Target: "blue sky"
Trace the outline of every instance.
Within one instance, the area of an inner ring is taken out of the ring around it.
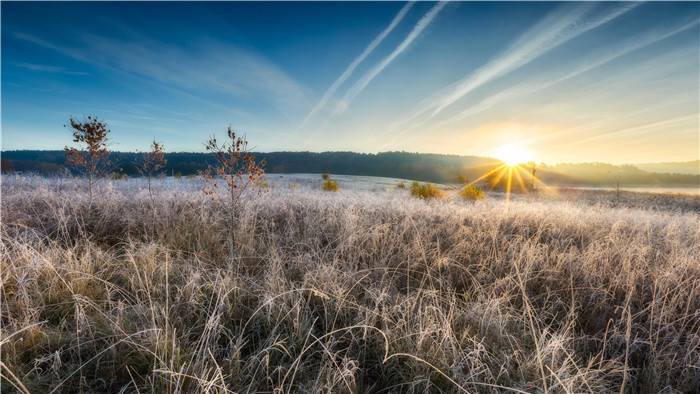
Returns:
[[[247,135],[251,145],[262,151],[294,150],[374,152],[396,150],[490,156],[511,145],[546,163],[596,161],[615,163],[696,160],[699,154],[699,8],[697,2],[608,3],[458,2],[308,2],[197,2],[80,2],[70,3],[2,2],[2,149],[61,149],[72,142],[65,125],[70,116],[97,115],[110,123],[115,150],[145,150],[153,138],[164,143],[168,151],[203,151],[203,141],[211,134],[223,134],[229,124]]]

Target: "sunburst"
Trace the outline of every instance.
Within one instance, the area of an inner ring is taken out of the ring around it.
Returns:
[[[511,191],[519,189],[526,193],[537,184],[541,187],[548,188],[548,186],[534,175],[536,167],[532,160],[532,156],[531,152],[517,144],[509,144],[501,147],[492,154],[503,163],[501,164],[471,182],[470,185],[490,177],[491,178],[492,190],[504,177],[506,181],[505,189],[506,193],[506,199],[509,200]]]
[[[494,156],[498,159],[502,161],[507,165],[512,167],[522,163],[524,163],[532,159],[532,154],[526,149],[516,144],[511,144],[507,145],[504,145],[494,152]]]

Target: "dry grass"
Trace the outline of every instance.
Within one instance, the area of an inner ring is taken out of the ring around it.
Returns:
[[[496,391],[607,392],[629,392],[694,391],[700,384],[700,213],[686,209],[601,204],[584,199],[520,196],[507,201],[492,197],[472,203],[414,199],[404,189],[379,194],[342,189],[337,193],[283,186],[262,197],[245,199],[237,220],[239,256],[234,270],[228,263],[227,211],[200,192],[198,182],[182,180],[154,185],[155,211],[141,180],[103,183],[92,214],[86,212],[88,201],[84,187],[73,182],[27,178],[2,179],[2,390],[122,392],[270,392],[274,391],[393,392],[492,392]]]

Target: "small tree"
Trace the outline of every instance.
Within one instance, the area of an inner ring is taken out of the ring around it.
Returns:
[[[610,171],[607,172],[612,173],[615,179],[615,185],[616,197],[615,201],[619,203],[620,193],[620,172],[619,168],[615,168],[614,170]]]
[[[243,193],[253,186],[262,184],[264,180],[264,160],[259,163],[255,162],[255,156],[248,151],[248,143],[245,135],[238,137],[229,125],[227,135],[227,141],[220,145],[214,136],[205,142],[206,151],[212,152],[215,160],[213,164],[209,164],[207,169],[199,173],[205,185],[202,190],[214,199],[218,185],[217,179],[222,179],[228,190],[228,205],[231,222],[230,234],[231,242],[230,256],[235,259],[235,215],[237,206]],[[270,190],[258,186],[256,190],[259,196]]]
[[[527,164],[531,171],[531,181],[530,188],[531,190],[535,190],[535,183],[536,179],[535,175],[537,170],[537,166],[535,162],[528,162]]]
[[[89,116],[81,122],[72,117],[69,120],[73,135],[73,141],[80,145],[77,147],[64,147],[65,153],[68,163],[74,166],[80,171],[88,175],[89,179],[89,201],[88,210],[91,209],[93,198],[93,185],[97,179],[109,172],[109,151],[107,145],[109,130],[106,123],[93,116]]]
[[[149,196],[153,206],[155,203],[152,194],[152,178],[160,173],[167,163],[167,161],[164,157],[163,145],[158,143],[153,139],[149,152],[143,152],[139,158],[137,169],[140,174],[148,179],[148,188]]]
[[[465,184],[467,183],[467,179],[466,178],[463,174],[459,174],[456,178],[456,182],[459,184]]]

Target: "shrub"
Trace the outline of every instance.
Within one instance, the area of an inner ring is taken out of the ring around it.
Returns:
[[[230,216],[231,227],[230,232],[231,245],[230,254],[232,262],[235,257],[236,240],[235,235],[236,211],[241,198],[246,190],[255,188],[259,196],[269,191],[264,175],[265,160],[257,162],[249,150],[246,135],[237,135],[229,125],[227,132],[227,137],[223,143],[218,142],[214,135],[205,142],[205,149],[213,154],[214,163],[209,165],[205,171],[199,173],[206,186],[201,190],[214,199],[220,178],[228,188],[227,201],[227,206]]]
[[[338,186],[337,182],[327,179],[323,184],[322,188],[323,188],[324,191],[338,191]]]
[[[152,189],[152,178],[160,174],[167,163],[167,161],[164,157],[163,145],[153,140],[149,152],[144,152],[137,158],[137,169],[140,174],[148,179],[148,190],[152,205],[155,206],[155,202],[153,198]]]
[[[182,173],[180,172],[178,172],[174,174],[174,178],[177,179],[181,179],[182,177]]]
[[[330,175],[327,173],[322,173],[321,175],[322,179],[327,181],[330,180]]]
[[[10,161],[6,159],[2,158],[1,160],[0,158],[0,170],[4,173],[10,173],[15,171],[15,167],[13,163]]]
[[[193,179],[196,178],[196,175],[194,174],[190,174],[185,178],[189,179]]]
[[[89,198],[88,211],[91,210],[93,198],[93,186],[97,178],[105,175],[110,172],[109,150],[107,145],[109,130],[106,123],[93,116],[89,116],[81,122],[72,117],[69,120],[73,136],[73,141],[80,145],[77,147],[70,147],[66,146],[64,149],[67,163],[73,166],[89,176]]]
[[[482,189],[475,185],[467,185],[459,193],[460,197],[464,200],[474,201],[486,198],[486,196]]]
[[[415,197],[423,199],[438,198],[446,198],[445,193],[434,185],[430,183],[422,184],[422,185],[417,182],[413,182],[410,189],[411,195]]]
[[[402,181],[403,182],[399,182],[397,185],[397,187],[401,189],[405,189],[406,187],[405,183]]]
[[[456,177],[456,183],[461,184],[466,184],[467,182],[467,181],[466,177],[462,174],[461,174]]]
[[[128,178],[128,176],[127,175],[122,173],[113,172],[109,175],[109,179],[114,180],[127,180]]]

